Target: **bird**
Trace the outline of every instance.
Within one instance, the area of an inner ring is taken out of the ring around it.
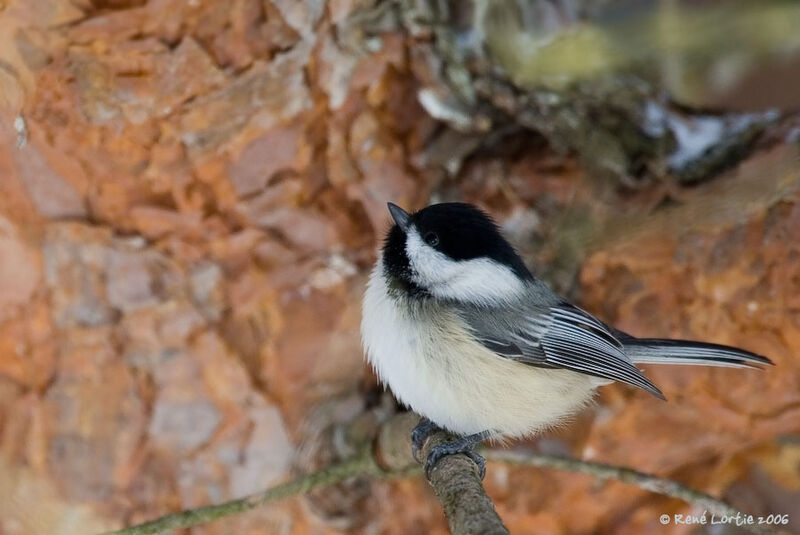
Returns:
[[[392,202],[387,205],[393,219],[368,280],[362,303],[361,336],[365,354],[380,381],[390,388],[396,399],[422,417],[411,436],[415,458],[430,435],[441,429],[459,438],[433,447],[424,462],[428,476],[443,457],[461,452],[476,461],[482,478],[485,473],[485,459],[475,452],[475,446],[487,439],[503,441],[530,436],[564,422],[590,404],[598,387],[617,381],[637,387],[665,401],[660,389],[637,368],[636,364],[680,364],[759,368],[773,363],[767,358],[739,348],[697,341],[635,337],[613,327],[563,298],[533,275],[489,215],[474,205],[457,202],[433,204],[410,214]]]

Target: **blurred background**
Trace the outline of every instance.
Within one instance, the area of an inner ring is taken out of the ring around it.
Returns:
[[[0,534],[87,534],[251,493],[337,459],[330,431],[370,411],[386,415],[396,409],[363,361],[359,338],[360,296],[388,221],[386,200],[412,210],[444,199],[475,202],[493,214],[536,274],[598,317],[636,335],[685,337],[736,345],[771,357],[777,367],[764,371],[664,367],[645,370],[669,398],[668,404],[618,384],[601,389],[597,403],[569,425],[517,446],[623,465],[680,480],[755,514],[790,514],[789,531],[800,533],[800,118],[800,1],[495,0],[309,0],[0,0]],[[734,527],[661,526],[660,514],[703,514],[686,505],[618,483],[603,483],[578,475],[490,464],[484,484],[514,534],[738,533]],[[212,534],[448,533],[443,515],[426,482],[413,479],[392,482],[360,480],[179,533]]]

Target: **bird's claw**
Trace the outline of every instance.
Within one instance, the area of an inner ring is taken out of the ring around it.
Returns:
[[[459,441],[445,443],[434,446],[431,450],[425,463],[425,471],[426,477],[430,480],[432,471],[440,460],[447,456],[457,454],[463,454],[470,458],[477,466],[479,470],[479,475],[481,480],[484,478],[486,470],[486,459],[474,451],[475,444],[461,440]]]
[[[434,433],[441,429],[435,424],[424,417],[412,431],[411,435],[412,447],[412,453],[414,458],[419,461],[422,450],[427,439]]]
[[[474,451],[476,444],[488,437],[488,433],[479,433],[472,435],[465,436],[457,440],[436,445],[431,449],[425,462],[425,474],[430,481],[432,471],[440,460],[448,455],[463,454],[470,458],[478,467],[480,478],[484,479],[486,468],[486,460]],[[412,450],[414,458],[419,461],[425,443],[430,436],[443,429],[424,417],[411,432]]]

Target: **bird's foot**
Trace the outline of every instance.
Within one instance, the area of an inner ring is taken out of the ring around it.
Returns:
[[[442,429],[427,418],[422,418],[417,426],[413,429],[411,434],[412,448],[413,457],[420,462],[420,455],[427,439],[433,434]]]
[[[470,458],[478,467],[481,480],[485,477],[486,463],[485,458],[478,454],[474,450],[476,445],[487,437],[483,433],[463,437],[455,441],[438,444],[432,448],[425,463],[425,469],[426,477],[430,480],[432,471],[440,460],[447,456],[457,454],[463,454]]]

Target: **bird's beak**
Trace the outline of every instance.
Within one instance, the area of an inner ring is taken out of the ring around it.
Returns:
[[[403,232],[407,232],[409,225],[410,215],[400,207],[390,202],[386,204],[388,204],[388,208],[392,217],[394,221],[400,228]]]

